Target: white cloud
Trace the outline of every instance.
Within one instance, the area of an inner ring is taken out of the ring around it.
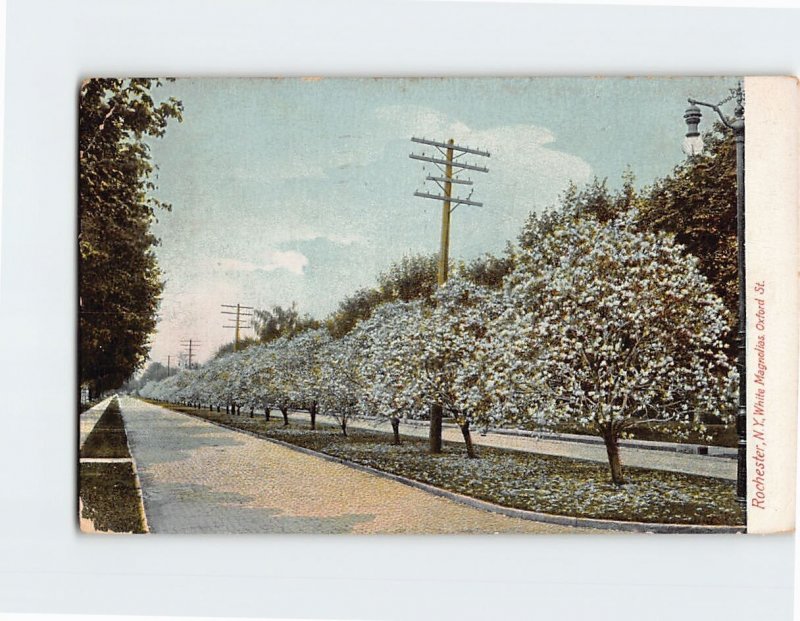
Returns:
[[[474,189],[472,200],[484,203],[485,207],[466,207],[460,210],[454,231],[454,248],[470,252],[486,241],[477,231],[491,231],[497,240],[514,239],[530,211],[540,211],[556,202],[559,195],[572,180],[579,185],[590,180],[593,173],[591,166],[581,158],[556,148],[556,136],[547,128],[525,123],[476,129],[435,109],[418,106],[393,105],[377,108],[375,116],[391,123],[394,130],[408,140],[412,135],[442,141],[453,138],[457,144],[491,152],[489,158],[465,154],[460,161],[487,166],[489,173],[467,171],[460,177],[472,179],[475,186],[458,188],[457,195],[465,197]],[[437,194],[441,192],[434,182],[423,182],[426,174],[438,172],[434,165],[418,161],[418,188]],[[409,142],[403,150],[438,156],[437,148]]]
[[[570,180],[580,183],[590,179],[592,172],[591,166],[581,158],[551,147],[557,138],[549,129],[532,124],[516,124],[476,130],[438,110],[421,106],[391,105],[377,108],[374,116],[390,123],[398,138],[423,137],[438,140],[455,139],[456,143],[491,152],[490,159],[468,155],[463,156],[462,161],[479,163],[488,167],[491,172],[487,176],[476,172],[471,175],[476,182],[476,195],[483,192],[484,185],[492,198],[524,204],[525,210],[531,210],[533,202],[552,201]],[[438,153],[435,148],[424,145],[415,145],[418,151],[430,155]]]
[[[276,270],[283,269],[291,273],[299,275],[303,275],[305,268],[309,262],[307,257],[298,251],[290,250],[285,251],[271,250],[265,253],[264,260],[258,263],[250,262],[232,258],[220,258],[215,261],[216,266],[223,271],[236,271],[251,272],[260,271],[271,272]]]

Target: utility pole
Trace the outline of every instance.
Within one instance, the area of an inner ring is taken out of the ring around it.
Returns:
[[[171,355],[168,355],[168,365],[167,363],[168,378],[171,374]]]
[[[191,369],[193,368],[192,360],[194,353],[193,347],[194,348],[201,343],[195,339],[191,339],[181,341],[181,345],[186,349],[188,349],[188,368]]]
[[[455,144],[452,138],[445,142],[413,137],[412,142],[432,147],[436,150],[430,156],[425,153],[408,155],[412,159],[433,163],[439,174],[426,176],[426,181],[434,181],[442,193],[438,194],[427,192],[415,191],[414,196],[435,200],[442,201],[442,211],[439,260],[437,279],[439,286],[444,285],[448,278],[450,221],[452,212],[460,205],[482,207],[483,203],[470,200],[472,191],[465,197],[452,197],[452,185],[473,186],[472,180],[459,178],[458,175],[468,170],[488,173],[488,168],[458,160],[466,155],[483,157],[491,157],[489,152],[458,145]],[[443,412],[441,404],[431,404],[430,414],[429,450],[433,453],[442,453],[442,424]]]
[[[235,309],[235,311],[231,310],[222,310],[221,313],[225,315],[234,315],[235,319],[229,317],[230,321],[234,321],[233,325],[223,325],[223,328],[231,328],[235,329],[234,352],[238,350],[241,329],[248,329],[252,327],[252,324],[244,326],[241,325],[241,319],[247,317],[253,317],[253,307],[243,306],[238,303],[235,305],[222,304],[223,309]]]

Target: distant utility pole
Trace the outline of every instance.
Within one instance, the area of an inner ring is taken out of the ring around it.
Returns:
[[[183,346],[185,350],[188,350],[188,368],[191,369],[193,368],[192,360],[194,353],[193,347],[194,348],[201,343],[194,339],[189,339],[187,340],[181,341],[181,345]]]
[[[490,158],[490,152],[457,145],[452,138],[445,142],[413,137],[412,142],[433,147],[435,150],[432,155],[412,153],[408,156],[412,159],[433,163],[436,167],[438,174],[426,176],[426,180],[435,182],[443,194],[435,194],[428,192],[415,191],[414,196],[442,201],[442,212],[438,276],[437,280],[440,286],[446,283],[448,276],[450,223],[451,213],[460,205],[482,207],[483,203],[470,200],[472,191],[465,197],[452,197],[452,185],[473,186],[472,180],[459,178],[458,175],[468,170],[479,172],[488,173],[488,168],[476,164],[459,161],[462,156],[469,155]],[[442,404],[432,404],[430,411],[429,451],[433,453],[442,453]]]
[[[168,374],[168,378],[171,374],[171,355],[168,355],[167,368]]]
[[[231,310],[222,310],[221,313],[225,315],[234,315],[235,319],[230,317],[229,320],[234,322],[233,325],[223,325],[223,328],[231,328],[235,329],[234,352],[238,351],[238,346],[240,338],[240,330],[251,328],[253,324],[242,326],[241,323],[241,319],[248,317],[253,318],[253,307],[243,306],[239,304],[233,305],[222,304],[223,309],[235,309],[235,311]]]

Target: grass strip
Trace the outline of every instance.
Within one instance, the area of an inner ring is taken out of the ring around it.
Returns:
[[[318,423],[316,432],[307,429],[307,423],[296,423],[286,428],[280,418],[266,422],[264,416],[230,416],[223,412],[168,405],[171,409],[191,414],[419,481],[444,489],[509,507],[568,516],[657,523],[717,525],[740,525],[744,523],[744,512],[735,500],[735,482],[694,475],[632,467],[625,469],[627,484],[619,487],[611,483],[607,464],[563,457],[537,454],[485,446],[478,447],[480,459],[466,459],[463,445],[446,442],[443,454],[433,456],[427,452],[427,441],[423,438],[404,436],[402,445],[391,445],[391,434],[352,428],[346,438],[334,426]]]
[[[82,517],[92,520],[95,530],[120,533],[146,533],[133,467],[131,463],[103,463],[91,462],[80,464],[79,481],[79,493],[83,504]]]

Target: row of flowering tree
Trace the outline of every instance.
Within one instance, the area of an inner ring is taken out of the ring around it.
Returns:
[[[728,361],[723,340],[729,321],[722,303],[698,269],[697,262],[666,234],[640,232],[635,225],[635,214],[627,213],[605,223],[567,211],[530,219],[523,234],[537,241],[510,250],[511,267],[499,288],[487,288],[458,273],[426,299],[386,302],[342,337],[334,338],[326,328],[314,328],[214,360],[202,368],[145,385],[140,394],[150,398],[231,407],[282,411],[286,425],[290,408],[309,412],[313,430],[318,411],[335,418],[345,436],[352,416],[385,416],[392,424],[394,443],[400,443],[399,425],[403,418],[424,418],[429,403],[439,403],[461,429],[468,457],[476,457],[470,430],[543,423],[567,423],[604,438],[613,482],[624,482],[618,444],[634,426],[669,421],[678,438],[692,430],[701,430],[707,418],[731,419],[736,376]]]

